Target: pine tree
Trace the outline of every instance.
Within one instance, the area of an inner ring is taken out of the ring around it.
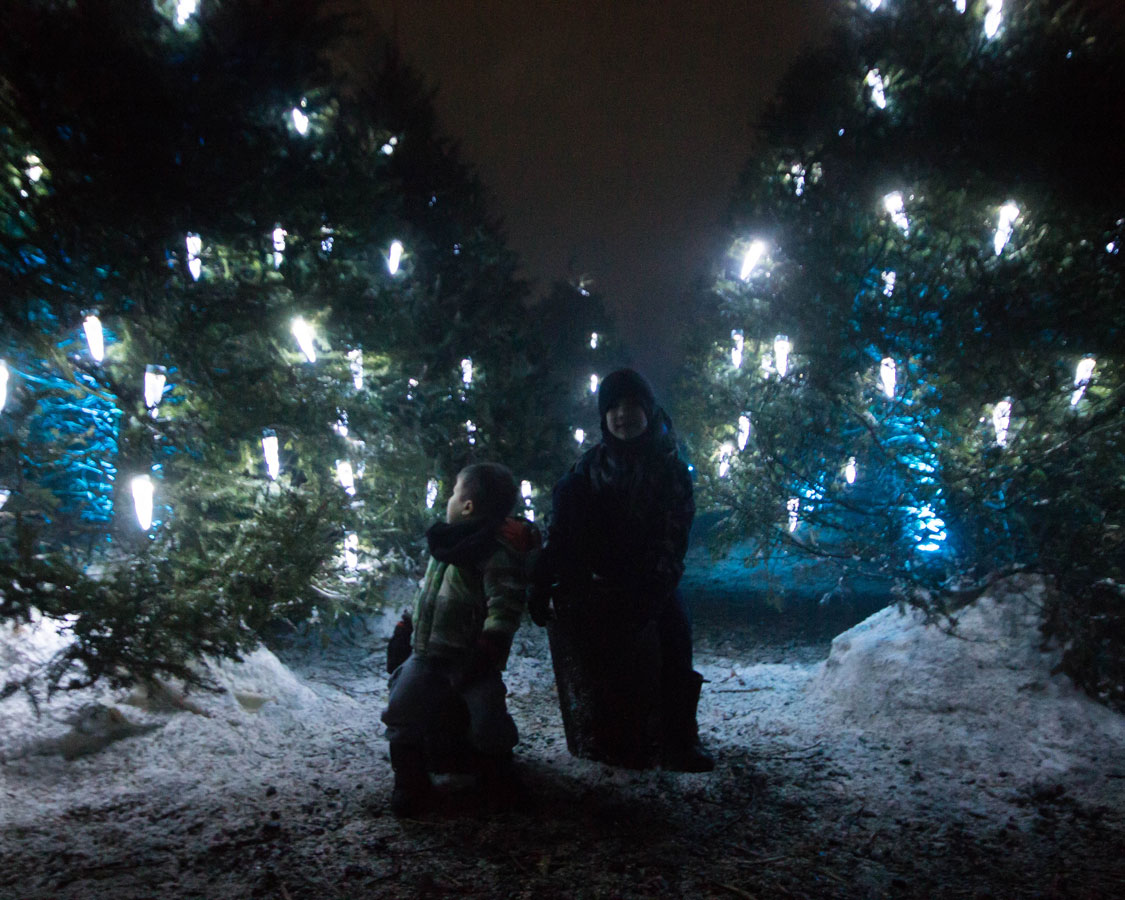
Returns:
[[[750,537],[764,555],[781,550],[830,558],[851,576],[876,578],[932,612],[972,596],[994,573],[1024,569],[1048,573],[1063,588],[1044,625],[1068,645],[1067,665],[1093,693],[1125,703],[1125,618],[1122,614],[1125,424],[1121,245],[1125,235],[1122,147],[1111,136],[1124,108],[1121,26],[1109,6],[1033,0],[1017,3],[934,0],[867,0],[844,15],[827,46],[806,56],[787,75],[733,203],[731,251],[715,281],[711,340],[684,382],[699,414],[688,430],[707,474],[704,499],[725,511],[728,538]]]
[[[0,283],[6,401],[0,415],[0,622],[45,615],[76,637],[50,675],[54,685],[168,675],[197,679],[190,661],[201,653],[236,655],[278,619],[301,621],[379,599],[383,576],[409,565],[438,497],[461,465],[473,458],[500,458],[516,469],[554,466],[525,435],[539,432],[536,339],[524,315],[528,292],[479,181],[435,128],[430,96],[388,44],[358,78],[333,71],[337,43],[348,28],[340,7],[306,0],[185,3],[107,0],[78,4],[18,0],[7,6],[0,46],[0,154]],[[133,497],[150,488],[151,512]]]

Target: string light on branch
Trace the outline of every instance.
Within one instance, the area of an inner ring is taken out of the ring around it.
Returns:
[[[432,509],[437,501],[439,486],[437,480],[432,478],[427,481],[426,498],[426,509]]]
[[[349,570],[354,571],[358,568],[358,550],[359,544],[357,532],[349,532],[345,534],[344,547],[344,551],[345,565]]]
[[[399,272],[400,266],[404,251],[404,247],[401,241],[395,239],[391,244],[388,251],[387,264],[388,270],[390,275],[395,276]]]
[[[790,497],[787,502],[788,524],[788,530],[791,534],[797,529],[799,522],[800,500],[796,497]]]
[[[893,399],[895,392],[897,371],[895,362],[893,358],[887,357],[882,359],[880,366],[880,384],[884,394],[888,398]]]
[[[40,159],[34,155],[28,155],[25,159],[29,167],[24,171],[31,183],[37,183],[41,178],[44,172]]]
[[[198,10],[198,4],[199,0],[177,0],[175,11],[175,22],[178,27],[184,27],[188,21]]]
[[[857,476],[857,465],[856,458],[853,456],[848,458],[848,461],[845,466],[844,473],[847,484],[854,484]]]
[[[576,428],[574,432],[574,438],[576,442],[581,445],[585,442],[586,436],[584,429],[580,428]]]
[[[1070,403],[1071,407],[1077,406],[1083,395],[1092,377],[1096,362],[1093,357],[1085,357],[1078,363],[1074,380],[1074,390],[1071,397]],[[0,402],[0,408],[2,408],[2,402]]]
[[[734,446],[729,443],[724,443],[720,449],[717,473],[719,478],[725,478],[729,473],[731,458],[734,451]]]
[[[91,357],[97,362],[103,361],[105,348],[104,343],[104,335],[101,321],[95,312],[86,313],[83,323],[83,329]]]
[[[153,519],[154,497],[154,485],[150,476],[146,474],[133,477],[130,482],[136,516],[141,529],[147,532],[151,527]]]
[[[312,326],[302,317],[298,316],[292,320],[291,331],[308,362],[315,363],[317,359],[315,347],[315,332]]]
[[[0,488],[0,510],[4,507],[10,498],[11,494],[10,490],[6,488]]]
[[[398,144],[398,137],[392,136],[381,148],[382,153],[387,156],[392,156]]]
[[[275,268],[280,268],[284,258],[284,251],[286,247],[286,243],[285,239],[288,233],[279,223],[273,231],[271,236],[274,253],[273,258]]]
[[[271,429],[264,429],[261,443],[268,477],[272,480],[276,480],[280,471],[279,450],[279,442],[275,431]]]
[[[467,386],[471,384],[473,380],[473,364],[471,358],[463,358],[460,364],[462,372],[462,383]]]
[[[750,245],[743,258],[740,274],[741,281],[748,281],[766,251],[766,245],[764,241],[760,240],[755,240]]]
[[[898,191],[894,191],[884,196],[884,208],[891,218],[892,222],[902,230],[904,234],[909,234],[909,220],[906,215],[904,201],[902,193]]]
[[[191,233],[186,234],[185,242],[188,259],[188,268],[193,280],[198,281],[201,276],[202,268],[201,256],[202,246],[202,240],[199,234]]]
[[[865,6],[872,12],[874,12],[878,10],[882,4],[882,0],[863,0]]]
[[[346,460],[337,460],[335,464],[337,479],[341,486],[349,496],[355,496],[356,492],[355,481],[355,475],[350,461]]]
[[[897,276],[895,271],[884,271],[881,275],[881,279],[883,283],[883,288],[882,293],[887,297],[891,297],[894,292]]]
[[[1006,398],[995,404],[992,414],[992,420],[995,436],[996,444],[1001,447],[1006,447],[1008,442],[1012,405],[1010,399]]]
[[[362,349],[359,348],[348,351],[346,355],[348,360],[354,386],[356,390],[362,390],[364,381],[363,358]]]
[[[865,77],[865,83],[871,90],[871,99],[875,106],[880,109],[885,109],[887,105],[884,82],[879,70],[876,68],[870,70]]]
[[[742,330],[732,330],[731,335],[733,346],[731,352],[732,365],[737,369],[741,368],[743,360],[744,340],[744,336]]]
[[[739,416],[738,425],[738,435],[737,439],[738,449],[741,451],[745,450],[751,431],[751,423],[749,418],[746,414]]]
[[[307,101],[303,98],[299,107],[294,107],[291,111],[291,116],[294,127],[298,134],[302,136],[306,135],[308,131],[310,121],[308,116],[304,113],[303,108],[307,106]]]
[[[994,248],[996,255],[1000,255],[1012,236],[1014,222],[1020,213],[1016,204],[1008,202],[1000,208],[998,223],[994,238]]]
[[[531,500],[532,495],[532,486],[529,480],[523,480],[520,484],[520,495],[526,502]]]
[[[774,341],[774,361],[775,367],[780,377],[784,377],[788,369],[788,359],[792,346],[787,336],[783,335],[778,335]]]
[[[590,344],[589,342],[590,349],[597,349],[599,341],[599,336],[597,332],[592,332],[590,338]]]
[[[984,21],[984,32],[986,37],[990,39],[994,38],[998,32],[1002,21],[1002,10],[1003,0],[986,0],[987,10]]]
[[[589,390],[591,394],[597,394],[599,383],[599,378],[597,374],[591,374],[589,377]]]
[[[907,510],[916,514],[920,533],[914,537],[918,544],[916,549],[922,552],[935,552],[941,549],[941,543],[946,540],[945,521],[938,516],[930,505],[927,504],[920,508],[911,508]]]
[[[8,388],[10,377],[10,373],[6,361],[0,359],[0,412],[4,409],[6,405],[8,394]]]
[[[146,407],[150,412],[152,419],[157,417],[158,407],[161,401],[166,381],[166,367],[157,365],[146,365],[144,380],[144,398]]]
[[[954,0],[955,7],[960,14],[964,14],[966,12],[967,4],[967,0]]]
[[[476,437],[477,427],[472,420],[467,420],[465,424],[469,445],[476,445]]]

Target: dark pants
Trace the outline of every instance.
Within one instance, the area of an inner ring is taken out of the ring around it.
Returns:
[[[411,655],[391,676],[388,705],[382,716],[388,742],[421,750],[435,768],[446,768],[449,762],[476,752],[488,756],[501,756],[509,753],[518,741],[517,729],[506,707],[506,689],[499,671],[494,669],[465,687],[454,687],[461,668],[455,661]]]

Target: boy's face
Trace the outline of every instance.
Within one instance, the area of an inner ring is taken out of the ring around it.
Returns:
[[[471,517],[474,509],[473,501],[466,492],[463,477],[458,475],[453,492],[449,499],[447,506],[447,523],[453,524],[467,518]]]
[[[606,421],[609,432],[616,438],[623,441],[627,441],[641,436],[647,428],[648,420],[644,408],[636,398],[626,395],[614,406],[609,409],[606,414]]]

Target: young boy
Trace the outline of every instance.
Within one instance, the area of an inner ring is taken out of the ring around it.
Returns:
[[[486,782],[500,783],[510,775],[512,750],[519,735],[505,704],[506,688],[500,676],[525,607],[525,557],[538,546],[538,532],[527,521],[508,517],[519,494],[511,471],[498,463],[478,463],[461,470],[446,509],[446,521],[435,524],[426,533],[431,557],[413,612],[413,652],[391,676],[389,702],[383,716],[394,775],[391,809],[398,816],[414,814],[424,805],[430,791],[429,771],[455,769],[469,757]]]

